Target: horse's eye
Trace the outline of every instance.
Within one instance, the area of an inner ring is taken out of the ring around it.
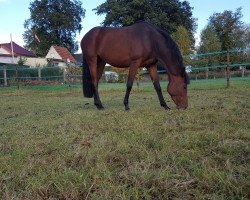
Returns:
[[[187,86],[184,86],[184,89],[187,89]]]

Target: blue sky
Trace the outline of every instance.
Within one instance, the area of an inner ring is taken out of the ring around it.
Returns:
[[[29,5],[32,0],[0,0],[0,43],[9,42],[10,40],[10,32],[12,35],[13,41],[23,46],[24,44],[22,37],[24,30],[23,26],[25,19],[30,18]],[[191,6],[194,7],[193,12],[193,17],[197,18],[198,27],[196,35],[197,41],[199,40],[199,34],[201,30],[205,27],[208,21],[206,20],[215,12],[222,12],[225,10],[230,10],[235,11],[237,7],[242,7],[242,11],[243,15],[242,21],[249,24],[250,22],[250,0],[188,0]],[[95,8],[106,0],[82,0],[83,6],[86,10],[85,17],[82,22],[83,28],[80,34],[77,35],[77,40],[80,41],[83,35],[89,30],[93,27],[98,26],[103,21],[105,16],[97,16],[93,10],[91,9]]]

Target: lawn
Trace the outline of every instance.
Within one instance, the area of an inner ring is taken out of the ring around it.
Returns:
[[[51,199],[69,200],[86,199],[231,199],[245,200],[250,198],[250,156],[249,152],[250,136],[250,122],[249,118],[250,104],[250,80],[243,81],[232,81],[229,89],[225,89],[225,82],[192,82],[189,88],[189,108],[185,110],[176,110],[166,91],[166,83],[162,84],[167,102],[172,109],[167,111],[160,107],[156,94],[151,83],[140,83],[140,88],[134,87],[131,95],[129,112],[124,111],[123,100],[125,88],[124,84],[100,85],[100,95],[106,110],[98,111],[93,104],[93,99],[83,99],[80,87],[37,88],[0,88],[0,199],[28,200]]]

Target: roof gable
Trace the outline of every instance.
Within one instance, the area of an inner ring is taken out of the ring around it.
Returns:
[[[74,57],[72,55],[68,50],[67,48],[58,46],[52,46],[49,51],[46,57],[47,58],[51,58],[60,59],[64,61],[66,64],[69,61],[73,63],[76,63],[76,61]],[[52,55],[53,53],[53,57]]]
[[[10,54],[10,52],[4,48],[3,47],[2,48],[0,44],[0,54]]]
[[[78,63],[82,63],[83,62],[82,59],[83,61],[83,57],[82,53],[78,53],[73,55],[75,59]]]
[[[63,60],[62,59],[62,58],[58,53],[54,47],[55,46],[51,46],[46,56],[46,58],[51,59]]]
[[[20,46],[14,42],[12,42],[13,48],[13,52],[15,56],[19,56],[34,57],[38,57],[30,51],[29,51],[26,49]],[[2,43],[4,44],[0,44],[0,48],[2,48],[10,53],[9,54],[13,53],[12,52],[11,43]]]

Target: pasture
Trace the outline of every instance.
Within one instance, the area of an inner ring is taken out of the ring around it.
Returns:
[[[151,83],[141,83],[139,89],[134,85],[130,99],[130,111],[126,112],[123,105],[123,99],[125,91],[125,84],[100,85],[100,94],[105,110],[99,112],[93,104],[93,99],[83,99],[81,87],[63,88],[10,89],[0,88],[0,199],[22,199],[26,200],[47,199],[75,200],[80,199],[237,199],[249,199],[250,178],[249,174],[250,164],[249,150],[250,132],[249,110],[250,106],[250,80],[243,81],[232,81],[229,89],[225,89],[226,82],[192,82],[188,90],[189,106],[188,110],[178,110],[174,108],[174,104],[166,92],[166,83],[161,84],[168,105],[173,109],[166,111],[160,107],[156,94]]]

